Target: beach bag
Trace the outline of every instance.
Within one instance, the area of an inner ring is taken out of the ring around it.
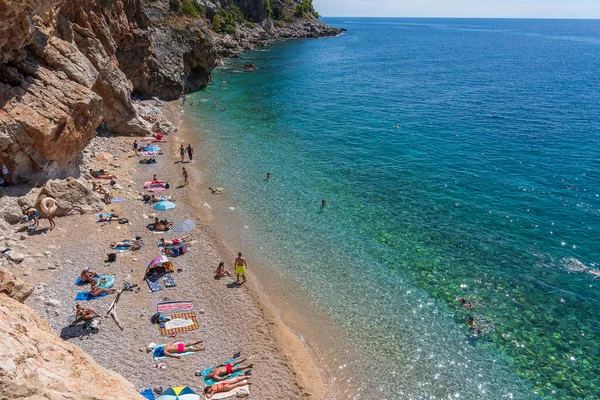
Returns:
[[[153,315],[152,315],[150,319],[151,323],[155,324],[159,322],[161,314],[159,313],[158,312]]]
[[[169,189],[170,187],[168,183],[165,183],[164,187],[166,188],[164,189]]]
[[[116,253],[108,253],[107,256],[107,261],[110,262],[115,262],[116,260]]]
[[[145,202],[149,202],[151,200],[151,196],[149,195],[143,195],[143,201]]]

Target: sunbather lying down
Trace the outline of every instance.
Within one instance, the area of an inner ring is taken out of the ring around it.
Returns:
[[[96,272],[91,270],[90,269],[89,267],[85,267],[80,274],[81,282],[82,283],[92,282],[94,277],[100,275]]]
[[[96,287],[97,281],[93,279],[91,286],[91,290],[90,288],[91,295],[95,297],[101,295],[101,294],[107,292],[105,293],[112,294],[116,292],[116,290],[115,289],[111,289],[99,288],[97,285]]]
[[[190,238],[187,236],[178,239],[176,238],[172,240],[166,240],[163,238],[160,239],[160,243],[162,247],[174,245],[178,245],[188,243]]]
[[[96,171],[90,168],[89,171],[90,176],[94,178],[101,179],[111,179],[116,177],[115,175],[109,174],[105,172],[107,171],[101,170]]]
[[[152,164],[156,163],[156,161],[154,157],[150,157],[148,158],[140,159],[139,162],[141,164]]]
[[[243,386],[252,384],[249,377],[244,376],[240,376],[229,380],[211,385],[204,388],[204,393],[207,399],[211,399],[215,394],[220,393],[227,392]]]
[[[205,380],[212,379],[216,381],[222,381],[226,379],[230,375],[238,371],[252,368],[253,364],[234,366],[247,360],[245,356],[239,359],[235,359],[232,363],[222,364],[216,367],[210,372],[205,376]]]
[[[97,220],[100,222],[109,222],[114,221],[123,222],[127,222],[129,221],[125,218],[121,218],[116,214],[109,214],[107,215],[100,215],[99,219]]]
[[[158,231],[167,231],[172,227],[174,223],[164,220],[159,221],[158,218],[155,218],[154,224],[150,224],[149,227],[151,230]]]
[[[111,241],[110,246],[113,250],[114,249],[118,247],[129,247],[131,251],[132,250],[140,249],[143,245],[144,244],[140,237],[136,237],[136,240],[132,241],[128,241],[124,240],[125,241],[112,242]]]
[[[202,347],[194,347],[202,342],[202,340],[192,342],[186,343],[180,342],[176,343],[173,341],[168,344],[164,345],[158,345],[151,343],[148,347],[148,351],[153,351],[154,357],[169,357],[179,359],[182,357],[175,354],[179,354],[189,352],[198,352],[206,349]]]

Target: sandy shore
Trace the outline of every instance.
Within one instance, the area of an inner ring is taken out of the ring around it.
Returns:
[[[139,388],[181,385],[187,385],[199,391],[203,388],[202,380],[194,375],[194,371],[221,363],[239,351],[248,356],[253,364],[251,397],[258,399],[324,398],[325,389],[320,373],[305,344],[285,326],[252,283],[254,277],[250,268],[249,283],[239,287],[232,287],[233,278],[214,280],[214,271],[221,260],[230,269],[236,252],[244,249],[231,249],[220,239],[215,226],[218,222],[204,204],[211,196],[198,165],[189,165],[190,186],[178,188],[183,182],[177,149],[179,145],[191,137],[182,125],[180,108],[175,104],[168,104],[163,111],[174,124],[181,127],[179,135],[168,137],[168,144],[162,144],[164,155],[158,156],[157,167],[139,167],[131,149],[133,138],[96,138],[91,145],[92,152],[109,151],[119,159],[112,161],[91,161],[90,167],[107,169],[117,175],[117,181],[124,189],[114,191],[113,197],[126,197],[125,202],[108,205],[104,212],[114,212],[129,219],[129,224],[97,224],[93,215],[73,216],[56,219],[57,229],[46,234],[29,236],[19,244],[31,253],[38,253],[36,264],[15,267],[15,274],[27,282],[37,284],[36,291],[27,303],[47,318],[58,334],[66,325],[68,317],[74,314],[75,296],[80,289],[74,282],[82,268],[87,266],[99,272],[116,276],[116,289],[126,280],[139,285],[139,293],[124,292],[118,305],[118,315],[125,329],[121,331],[110,318],[103,318],[98,334],[69,340],[91,355],[102,365],[120,373]],[[156,361],[144,350],[149,343],[167,343],[173,339],[159,334],[157,326],[150,323],[150,317],[156,310],[156,305],[166,299],[170,301],[193,300],[197,312],[199,330],[177,334],[177,341],[204,340],[205,351],[179,359],[164,359],[165,369],[154,368]],[[147,263],[159,254],[156,242],[162,237],[169,239],[180,236],[172,233],[155,234],[145,228],[154,213],[174,221],[192,219],[196,221],[196,230],[186,234],[193,240],[191,251],[183,256],[172,259],[175,269],[182,271],[173,274],[178,286],[151,293],[143,278]],[[143,182],[151,179],[153,174],[170,183],[171,188],[159,194],[169,196],[178,207],[167,212],[156,211],[136,198],[143,193]],[[146,244],[140,251],[119,253],[115,263],[104,264],[110,241],[129,239],[140,235]],[[114,294],[84,303],[104,315],[113,300]],[[197,159],[201,149],[195,146]],[[43,219],[41,225],[48,225]]]

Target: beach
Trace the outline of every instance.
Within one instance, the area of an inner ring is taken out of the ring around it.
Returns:
[[[35,262],[22,264],[14,270],[16,276],[37,286],[28,303],[50,322],[57,335],[68,325],[68,317],[74,315],[75,296],[81,288],[73,284],[83,268],[88,267],[97,272],[115,276],[115,288],[119,288],[124,280],[139,285],[140,292],[123,292],[117,307],[117,315],[124,329],[120,330],[110,317],[102,317],[98,334],[68,339],[91,355],[103,366],[118,372],[140,389],[187,385],[198,391],[202,390],[201,378],[194,376],[194,371],[220,364],[239,352],[253,364],[250,393],[253,398],[267,399],[322,398],[324,390],[319,371],[306,345],[283,324],[272,307],[264,299],[253,283],[252,260],[248,260],[249,267],[248,282],[240,287],[232,287],[233,278],[214,279],[214,271],[221,260],[231,272],[237,249],[231,249],[220,239],[214,226],[218,222],[204,204],[210,202],[212,196],[197,165],[183,163],[190,175],[190,185],[178,188],[183,182],[177,149],[181,143],[187,145],[185,127],[181,127],[179,134],[164,137],[168,143],[161,143],[163,154],[156,157],[157,163],[155,167],[139,166],[132,147],[134,137],[97,137],[88,147],[88,168],[108,170],[117,176],[116,181],[124,189],[112,191],[111,196],[126,198],[124,202],[106,205],[104,212],[112,212],[128,219],[129,223],[97,223],[94,215],[68,216],[56,219],[57,228],[50,232],[26,237],[17,245],[37,254]],[[178,286],[152,293],[143,279],[147,264],[160,253],[155,243],[161,238],[171,239],[179,236],[173,233],[157,234],[145,229],[155,214],[161,219],[164,215],[171,221],[194,219],[197,228],[183,235],[191,237],[190,252],[171,260],[176,271],[172,274]],[[156,312],[157,304],[166,301],[192,301],[195,307],[199,329],[181,333],[174,338],[160,335],[158,327],[150,322],[150,317]],[[156,362],[146,350],[149,343],[167,343],[173,340],[188,342],[201,339],[206,350],[183,358],[162,360],[165,369],[154,368]],[[170,189],[160,193],[169,197],[178,207],[168,211],[157,211],[137,198],[144,192],[142,182],[151,180],[155,173],[159,179],[170,183]],[[142,236],[145,245],[138,251],[118,252],[116,262],[105,264],[110,242],[132,238]],[[109,295],[102,298],[79,302],[104,316],[115,295]],[[181,125],[179,104],[171,103],[161,109],[176,126]],[[96,161],[93,155],[105,151],[115,156],[112,161]],[[201,151],[196,147],[195,158],[200,158]],[[40,229],[48,222],[42,219]]]

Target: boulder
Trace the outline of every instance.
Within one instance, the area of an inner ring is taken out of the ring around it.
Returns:
[[[20,262],[24,260],[26,256],[24,254],[20,253],[13,253],[11,252],[8,257],[11,261],[19,263]]]
[[[7,270],[3,268],[0,268],[0,298],[7,296],[19,302],[23,302],[32,294],[34,290],[34,286],[23,282],[21,280],[17,279]],[[2,393],[1,389],[0,393]]]
[[[221,187],[209,187],[209,191],[210,190],[212,194],[219,195],[224,193],[225,191],[225,189]]]
[[[258,69],[255,64],[252,63],[252,62],[248,62],[244,64],[243,69],[246,71],[256,71]]]
[[[136,390],[133,384],[127,381],[120,375],[104,368],[78,347],[63,340],[53,333],[47,322],[29,307],[5,296],[0,296],[0,369],[0,399],[46,399],[65,400],[69,399],[88,400],[140,400],[144,399]]]
[[[19,205],[17,198],[8,196],[3,196],[0,201],[0,217],[8,223],[13,224],[18,223],[23,215],[22,209]]]
[[[43,187],[40,194],[40,199],[44,197],[51,197],[55,199],[58,208],[54,215],[58,216],[94,213],[99,212],[104,208],[104,204],[100,198],[89,189],[81,182],[73,178],[68,178],[64,180],[49,180]]]

